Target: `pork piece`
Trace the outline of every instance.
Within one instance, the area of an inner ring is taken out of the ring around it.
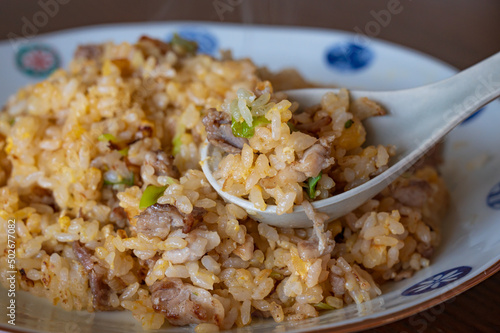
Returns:
[[[329,275],[329,280],[331,287],[332,285],[332,290],[335,296],[337,297],[341,296],[345,294],[345,279],[342,277],[332,273],[330,274]]]
[[[74,242],[73,243],[73,251],[78,260],[82,265],[86,271],[91,271],[94,267],[94,262],[91,257],[92,255],[89,249],[88,249],[78,241]]]
[[[181,326],[206,322],[213,323],[221,326],[224,315],[224,310],[221,303],[216,299],[207,291],[203,289],[195,287],[189,284],[184,284],[180,278],[164,278],[163,280],[156,282],[150,287],[151,295],[151,300],[155,311],[164,315],[170,324]]]
[[[118,227],[123,228],[124,228],[126,224],[128,221],[128,217],[126,212],[123,208],[118,206],[118,207],[113,208],[109,216],[110,221],[114,222]],[[126,234],[125,233],[125,237],[121,237],[126,239]]]
[[[89,44],[85,45],[80,45],[75,52],[74,58],[78,58],[90,60],[95,60],[95,61],[99,60],[103,53],[103,46],[99,44]]]
[[[302,260],[307,260],[311,259],[318,258],[324,254],[332,252],[335,246],[335,241],[332,239],[330,230],[324,234],[323,244],[324,242],[323,248],[321,248],[320,243],[317,236],[315,235],[308,239],[299,241],[297,245],[297,249],[300,257]]]
[[[335,246],[335,242],[332,236],[331,231],[324,231],[325,223],[329,218],[327,214],[319,212],[315,210],[310,202],[306,200],[302,201],[302,206],[307,217],[313,222],[313,234],[311,238],[302,244],[300,248],[302,252],[301,256],[307,257],[311,255],[316,255],[316,252],[310,252],[311,246],[316,246],[318,252],[320,256],[327,252],[331,252]]]
[[[293,168],[298,171],[302,172],[308,177],[316,177],[323,170],[331,166],[334,162],[334,158],[329,156],[329,152],[323,145],[319,144],[315,144],[307,149],[304,153],[301,159],[293,164]]]
[[[209,109],[207,114],[202,120],[207,133],[207,138],[211,144],[218,147],[231,154],[236,154],[240,153],[245,143],[249,144],[246,138],[235,137],[232,132],[231,127],[231,118],[227,113],[218,111],[214,109]]]
[[[198,304],[190,300],[191,292],[185,287],[180,279],[168,279],[168,278],[156,283],[151,287],[151,297],[154,310],[163,314],[171,324],[178,325],[184,325],[204,322],[208,320],[208,312]]]
[[[114,310],[110,303],[110,297],[112,291],[108,284],[105,283],[103,276],[97,273],[93,269],[88,273],[89,283],[93,297],[93,305],[94,309],[102,311],[107,311]]]
[[[421,243],[417,245],[417,252],[421,254],[424,258],[428,258],[429,259],[432,255],[434,251],[434,249],[432,245],[424,243]]]
[[[313,242],[309,240],[308,241],[304,240],[298,242],[297,247],[298,252],[301,259],[303,260],[307,260],[311,259],[320,257],[320,252],[318,248],[318,242]]]
[[[141,36],[136,46],[138,48],[142,51],[145,56],[153,56],[158,57],[166,54],[171,49],[171,45],[160,40],[148,37],[149,36]]]
[[[73,242],[73,251],[78,260],[88,273],[89,284],[93,298],[93,306],[95,310],[105,311],[114,310],[110,303],[110,296],[112,291],[108,284],[105,281],[103,275],[96,272],[95,268],[95,264],[91,257],[92,255],[89,249],[88,249],[78,241]]]
[[[414,179],[405,184],[397,187],[393,189],[393,194],[394,198],[404,205],[411,207],[422,207],[425,203],[428,197],[428,196],[432,194],[432,189],[430,185],[425,180]]]
[[[160,176],[169,176],[175,178],[179,178],[180,174],[178,168],[174,164],[174,160],[173,156],[168,154],[161,150],[154,152],[150,152],[146,154],[145,159],[145,163],[152,166],[155,171],[155,175]]]
[[[321,130],[324,127],[330,124],[332,121],[331,117],[327,116],[319,119],[313,122],[309,123],[299,123],[294,126],[299,130],[299,131],[312,134],[318,134]]]
[[[175,206],[168,204],[154,204],[142,212],[138,217],[136,227],[136,231],[150,237],[158,237],[164,240],[170,232],[170,228],[182,228],[183,233],[189,233],[195,225],[201,222],[206,211],[202,208],[194,207],[190,214],[182,214]]]
[[[330,252],[326,251],[320,252],[318,239],[313,238],[315,239],[303,240],[298,242],[297,247],[298,252],[301,259],[303,260],[307,260],[316,258],[320,257],[323,253]],[[333,250],[333,246],[332,245],[329,249],[330,251]]]
[[[351,104],[350,111],[361,121],[369,117],[385,115],[386,111],[377,103],[365,97],[363,97],[356,100]]]
[[[203,216],[206,214],[206,210],[204,208],[198,207],[193,207],[193,209],[191,213],[186,215],[187,214],[183,214],[184,220],[183,233],[189,233],[197,224],[203,220]]]
[[[31,188],[31,190],[26,194],[21,196],[23,200],[24,201],[32,203],[39,203],[44,204],[50,206],[56,210],[57,210],[57,204],[51,190],[43,188],[38,186],[35,186]]]

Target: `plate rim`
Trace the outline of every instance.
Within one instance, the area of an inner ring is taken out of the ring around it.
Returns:
[[[233,22],[225,22],[184,20],[158,21],[145,21],[95,24],[64,29],[38,34],[34,38],[30,39],[28,43],[38,42],[42,39],[55,37],[88,31],[96,32],[100,29],[117,29],[121,27],[137,28],[151,26],[155,27],[176,25],[190,27],[205,27],[226,28],[235,27],[247,29],[270,30],[288,32],[296,31],[319,32],[326,34],[331,33],[350,38],[358,36],[355,32],[330,28],[305,26],[258,24],[248,24]],[[328,324],[314,327],[300,328],[291,331],[296,332],[329,332],[333,331],[345,333],[373,328],[388,324],[411,316],[439,304],[443,303],[477,285],[500,271],[500,259],[496,262],[490,265],[484,270],[448,291],[422,302],[398,311],[373,318],[364,319],[354,322],[328,328]],[[415,55],[457,73],[458,68],[436,57],[410,47],[376,37],[365,36],[367,39],[381,46]],[[17,327],[0,322],[0,332],[19,333],[36,332],[29,328],[18,329]],[[9,46],[9,39],[0,40],[0,47]]]
[[[344,325],[335,328],[336,333],[347,333],[374,328],[395,322],[399,320],[407,318],[413,315],[424,311],[434,306],[445,302],[454,297],[459,295],[477,285],[500,271],[500,259],[497,262],[468,280],[448,291],[440,295],[438,295],[428,300],[405,309],[401,310],[375,318],[371,318],[354,323]],[[322,328],[314,332],[322,333],[331,331],[331,328]]]
[[[287,31],[297,30],[313,32],[314,31],[326,33],[332,33],[353,37],[359,35],[353,31],[330,28],[307,26],[279,25],[265,24],[249,24],[233,22],[221,22],[201,20],[176,20],[168,21],[155,20],[151,21],[142,21],[130,22],[108,23],[94,24],[51,31],[38,34],[32,39],[28,43],[42,38],[51,37],[55,37],[60,34],[81,32],[85,30],[96,30],[104,28],[115,28],[137,26],[147,26],[174,25],[176,24],[194,27],[204,25],[218,27],[226,27],[255,28],[265,30],[289,30]],[[456,71],[460,69],[441,59],[411,47],[377,37],[372,37],[364,35],[367,39],[391,48],[396,48],[408,52],[413,53],[419,56],[438,63],[444,67]],[[0,41],[0,47],[8,45],[10,42],[7,38]]]
[[[405,309],[400,310],[394,313],[390,313],[379,317],[362,320],[357,322],[351,323],[336,327],[322,327],[318,329],[311,328],[292,330],[292,332],[309,332],[324,333],[331,332],[333,328],[336,333],[347,333],[374,328],[401,320],[426,310],[436,305],[443,303],[452,298],[466,291],[487,279],[496,273],[500,271],[500,259],[497,262],[475,276],[441,295],[436,296],[424,302]],[[4,323],[0,323],[0,328],[1,332],[12,333],[28,333],[37,332],[30,329],[26,330],[22,329],[18,329],[14,326],[10,325],[6,326]]]

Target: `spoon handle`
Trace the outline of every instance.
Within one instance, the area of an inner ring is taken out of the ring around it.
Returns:
[[[428,85],[416,88],[392,92],[373,93],[373,100],[382,99],[385,103],[392,117],[387,119],[373,119],[373,133],[383,133],[374,139],[378,142],[387,143],[391,140],[398,148],[401,153],[400,158],[411,157],[409,162],[413,162],[455,127],[481,107],[500,96],[500,52],[483,61],[447,79]]]
[[[433,89],[443,97],[449,106],[445,111],[444,117],[446,121],[452,123],[453,127],[483,106],[500,96],[500,52],[492,56],[463,71],[452,77],[428,86],[429,89]]]

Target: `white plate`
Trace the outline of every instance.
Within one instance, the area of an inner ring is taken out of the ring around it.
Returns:
[[[38,81],[57,66],[67,66],[77,45],[84,43],[95,43],[112,40],[133,42],[144,34],[161,39],[167,39],[175,32],[198,41],[203,52],[216,54],[218,49],[232,49],[234,57],[250,57],[259,65],[265,65],[275,71],[289,66],[296,68],[309,80],[368,90],[402,89],[426,84],[451,76],[456,70],[446,64],[414,51],[388,43],[338,31],[313,29],[184,22],[114,25],[78,29],[44,35],[25,41],[8,41],[0,44],[0,99],[2,103],[21,86]],[[416,273],[412,278],[383,286],[383,295],[359,306],[353,305],[305,321],[276,324],[272,321],[254,320],[252,325],[237,331],[279,332],[336,329],[340,331],[360,330],[402,318],[444,301],[476,284],[500,269],[500,239],[499,235],[500,205],[500,103],[495,100],[476,115],[454,130],[447,138],[443,173],[451,192],[451,209],[443,225],[443,241],[432,260],[431,266]],[[141,326],[127,313],[105,313],[67,312],[41,299],[19,292],[16,296],[16,327],[9,325],[5,315],[0,316],[0,329],[11,331],[48,332],[141,332]],[[3,314],[8,303],[7,291],[1,289],[0,305]],[[167,332],[188,331],[192,329],[172,327]],[[478,86],[485,85],[478,80]]]

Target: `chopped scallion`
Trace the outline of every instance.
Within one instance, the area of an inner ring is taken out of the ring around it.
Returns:
[[[132,172],[132,174],[129,178],[125,178],[119,181],[113,182],[114,181],[104,180],[104,185],[117,185],[122,184],[130,186],[134,185],[134,175]]]
[[[196,42],[192,41],[182,38],[179,34],[175,33],[174,34],[172,38],[171,43],[173,47],[177,47],[179,48],[186,53],[192,53],[192,54],[196,52],[198,48],[198,46]]]
[[[128,156],[128,154],[129,148],[127,147],[125,148],[124,148],[118,151],[122,156]]]
[[[109,133],[104,133],[106,134],[101,134],[98,138],[99,141],[107,141],[105,142],[112,141],[117,141],[116,137],[113,135]]]
[[[318,302],[320,303],[314,304],[314,307],[320,310],[334,310],[335,308],[323,302]]]
[[[320,172],[318,176],[314,177],[310,177],[307,181],[307,186],[306,190],[308,195],[311,199],[314,199],[316,196],[316,186],[322,176],[322,172]]]
[[[166,189],[167,189],[168,185],[159,187],[160,186],[149,185],[144,191],[141,198],[139,206],[140,209],[144,209],[155,204],[156,204],[157,200],[162,196]]]
[[[252,126],[248,126],[248,124],[244,121],[241,122],[236,120],[233,118],[231,127],[233,135],[237,137],[250,138],[255,134],[255,127],[263,125],[268,124],[271,122],[269,120],[264,117],[266,116],[260,116],[256,117],[253,117],[253,119]]]
[[[299,131],[295,125],[291,122],[290,121],[288,122],[287,123],[288,126],[292,132],[295,132]]]
[[[180,152],[182,144],[182,139],[181,141],[182,133],[175,136],[172,141],[172,155],[176,155]]]

